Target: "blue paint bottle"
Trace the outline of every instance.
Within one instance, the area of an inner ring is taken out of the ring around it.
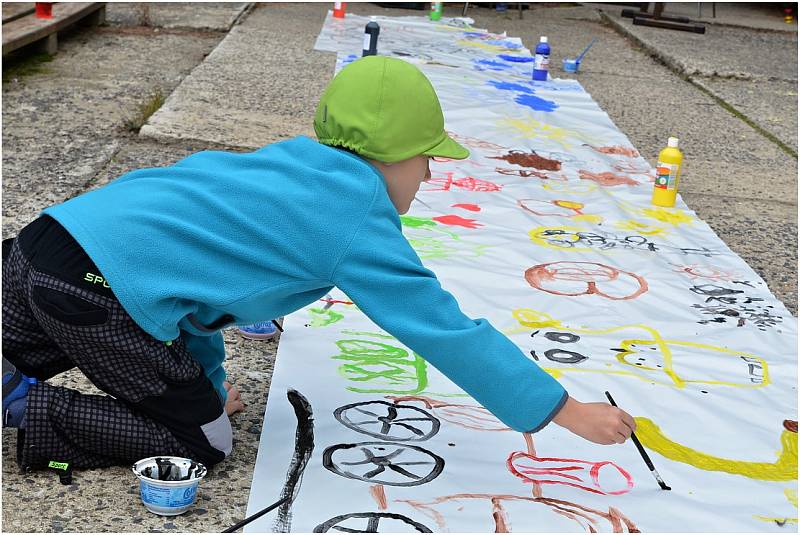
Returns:
[[[548,43],[548,39],[546,36],[542,36],[535,50],[533,74],[533,80],[538,81],[546,81],[548,76],[549,64],[550,48]]]

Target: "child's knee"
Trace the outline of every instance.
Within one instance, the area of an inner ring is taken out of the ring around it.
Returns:
[[[222,452],[226,458],[232,452],[232,428],[227,413],[223,410],[221,415],[216,419],[201,426],[202,431],[211,446],[215,449]]]

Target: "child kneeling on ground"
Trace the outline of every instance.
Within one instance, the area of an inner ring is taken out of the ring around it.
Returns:
[[[429,157],[466,158],[469,152],[447,136],[439,102],[431,84],[416,67],[397,59],[370,56],[347,65],[329,84],[319,103],[314,122],[318,142],[302,136],[248,153],[201,151],[167,167],[135,170],[102,187],[48,208],[3,249],[3,425],[18,427],[18,461],[23,468],[42,468],[51,460],[71,462],[75,469],[123,464],[154,455],[178,455],[215,465],[232,452],[232,433],[228,414],[243,408],[237,392],[225,382],[222,327],[251,324],[289,314],[319,299],[337,285],[375,323],[423,357],[515,431],[536,432],[552,420],[586,439],[605,444],[624,442],[636,425],[627,413],[603,403],[580,403],[569,397],[564,388],[484,319],[469,319],[421,261],[403,235],[398,215],[406,213],[422,181],[430,178]],[[47,383],[47,379],[76,366],[108,396],[89,395]]]

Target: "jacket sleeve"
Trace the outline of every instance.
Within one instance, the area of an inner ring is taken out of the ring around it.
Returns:
[[[374,203],[332,272],[331,281],[348,295],[369,318],[435,367],[512,429],[522,432],[537,431],[547,424],[567,400],[567,393],[559,383],[519,350],[517,346],[483,319],[472,320],[463,314],[453,296],[442,288],[434,273],[423,267],[417,255],[402,233],[394,209]]]
[[[198,336],[186,331],[181,331],[181,335],[189,352],[201,366],[220,396],[223,404],[226,402],[227,392],[223,385],[226,378],[226,373],[223,366],[223,362],[225,358],[225,353],[224,340],[221,332],[217,332],[210,336]]]

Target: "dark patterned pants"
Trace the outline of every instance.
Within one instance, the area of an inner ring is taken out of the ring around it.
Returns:
[[[132,319],[115,298],[88,290],[36,269],[16,241],[3,254],[2,277],[2,355],[24,373],[40,381],[29,390],[26,429],[19,434],[18,461],[23,469],[43,468],[51,460],[70,462],[76,468],[92,468],[131,463],[142,458],[159,455],[177,455],[201,461],[209,467],[222,460],[231,452],[231,426],[219,396],[180,338],[167,345],[144,332]],[[49,385],[46,379],[77,366],[94,385],[109,395],[86,395],[71,389]]]

